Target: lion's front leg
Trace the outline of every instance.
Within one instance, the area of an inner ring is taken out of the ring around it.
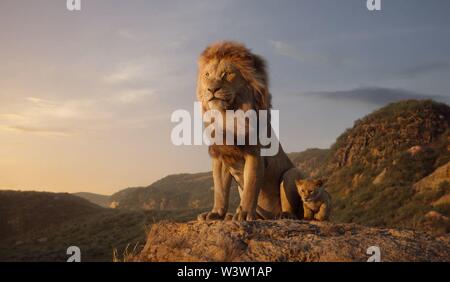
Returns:
[[[327,203],[323,203],[320,207],[319,211],[314,215],[314,219],[318,220],[319,221],[323,221],[328,219],[329,217],[330,212],[329,211],[329,205]]]
[[[311,220],[314,219],[314,212],[308,207],[304,204],[303,206],[304,210],[304,214],[303,219],[307,220]]]
[[[256,220],[256,214],[257,202],[264,174],[264,167],[263,167],[261,158],[258,153],[257,155],[248,155],[245,157],[244,172],[243,171],[244,184],[243,191],[241,197],[240,205],[235,214],[232,220],[245,221]]]
[[[213,161],[213,170],[214,192],[214,204],[213,209],[209,212],[202,213],[198,216],[198,220],[221,220],[225,218],[228,209],[229,199],[229,195],[231,183],[231,174],[221,160],[214,158]]]

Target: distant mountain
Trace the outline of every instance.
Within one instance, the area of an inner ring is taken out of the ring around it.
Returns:
[[[213,184],[211,171],[206,173],[188,174],[180,174],[170,175],[161,179],[146,187],[142,187],[128,188],[112,195],[110,199],[110,206],[116,208],[134,210],[159,210],[163,211],[176,210],[199,209],[211,209],[213,202]],[[239,201],[239,196],[237,190],[237,186],[233,184],[231,193],[230,210],[235,209]]]
[[[145,187],[134,187],[126,188],[110,196],[101,195],[93,193],[77,193],[73,194],[100,206],[105,207],[124,210],[153,210],[168,211],[198,209],[209,209],[212,207],[213,189],[212,172],[204,172],[206,173],[182,174],[169,175]],[[239,200],[236,183],[232,183],[232,188],[230,206],[230,211],[237,207]]]
[[[110,196],[86,192],[80,192],[72,194],[79,197],[80,197],[89,201],[90,202],[102,207],[107,208],[111,207],[110,206]]]
[[[13,236],[36,230],[40,230],[44,227],[61,224],[68,221],[96,214],[104,209],[76,196],[66,193],[29,192],[9,191],[0,191],[0,239],[2,239]]]
[[[324,149],[312,148],[301,152],[293,153],[289,153],[288,156],[297,167],[303,172],[304,176],[313,176],[317,175],[320,171],[323,165],[329,158],[330,153],[330,149]]]

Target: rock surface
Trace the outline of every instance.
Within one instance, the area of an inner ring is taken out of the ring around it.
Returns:
[[[159,223],[154,225],[148,235],[147,243],[139,255],[132,259],[136,261],[186,261],[297,261],[314,262],[337,261],[366,261],[371,256],[366,253],[369,246],[378,246],[381,251],[381,261],[450,261],[450,236],[446,235],[438,237],[434,237],[426,233],[407,230],[403,230],[372,228],[353,224],[339,224],[324,222],[314,222],[287,220],[270,221],[238,222],[229,221],[174,223]]]
[[[432,173],[414,184],[414,188],[417,190],[432,189],[437,189],[437,188],[441,183],[445,181],[450,182],[450,162],[448,162],[448,163],[438,168]]]
[[[394,154],[401,151],[409,149],[411,154],[411,147],[416,147],[412,151],[419,153],[418,147],[431,144],[440,138],[446,131],[449,127],[450,121],[450,109],[447,105],[434,103],[426,100],[422,101],[410,100],[390,104],[355,122],[354,127],[348,130],[339,137],[335,145],[334,160],[329,164],[331,169],[335,169],[346,166],[350,166],[355,163],[359,162],[367,166],[374,168],[381,166],[385,160],[389,159]]]

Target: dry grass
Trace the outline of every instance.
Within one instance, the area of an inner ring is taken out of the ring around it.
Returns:
[[[130,244],[127,244],[121,256],[118,255],[118,252],[116,248],[113,249],[113,262],[130,262],[134,261],[134,258],[136,258],[142,248],[142,246],[140,246],[140,242],[136,242],[136,243],[133,248],[134,249],[129,250]]]

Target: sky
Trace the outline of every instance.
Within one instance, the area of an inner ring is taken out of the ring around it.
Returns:
[[[368,11],[365,0],[285,0],[157,1],[81,0],[81,11],[68,11],[64,0],[0,0],[0,189],[76,192],[83,191],[110,194],[127,187],[145,186],[169,174],[208,171],[211,163],[205,146],[174,146],[169,137],[175,124],[170,121],[171,113],[179,108],[193,112],[198,56],[207,45],[218,40],[239,40],[255,52],[268,61],[273,108],[280,111],[280,139],[285,152],[297,152],[311,147],[326,148],[357,119],[392,101],[414,98],[431,98],[448,103],[450,98],[450,1],[381,0],[381,11]]]

